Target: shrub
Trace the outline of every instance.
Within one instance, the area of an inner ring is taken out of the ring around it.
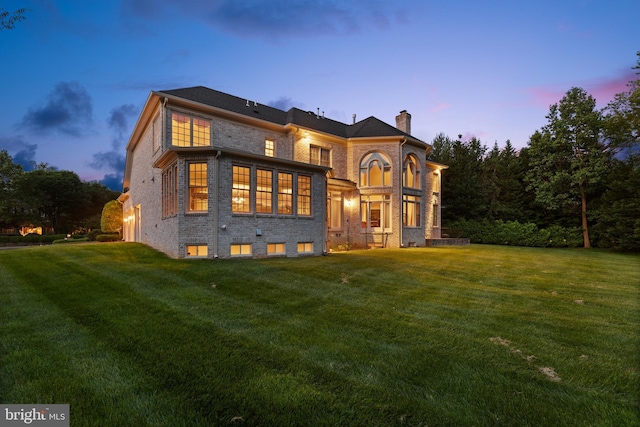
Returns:
[[[106,232],[119,232],[122,228],[123,215],[122,210],[122,204],[116,200],[113,200],[106,203],[104,207],[102,212],[101,223],[101,229]]]
[[[110,242],[121,241],[122,239],[118,233],[111,233],[109,234],[100,234],[96,236],[95,240],[99,242]]]
[[[95,241],[97,236],[101,234],[106,234],[100,229],[92,229],[87,235],[88,240],[91,241]]]
[[[581,228],[577,227],[568,228],[555,225],[551,226],[546,229],[539,229],[537,225],[533,223],[522,224],[516,221],[504,221],[498,220],[494,221],[484,220],[475,221],[465,220],[459,220],[452,223],[450,228],[456,231],[457,237],[461,237],[460,234],[469,238],[472,243],[477,243],[537,247],[579,247],[583,244]]]

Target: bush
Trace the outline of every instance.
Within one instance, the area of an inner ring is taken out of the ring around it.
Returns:
[[[498,220],[494,221],[484,220],[475,221],[465,220],[459,220],[452,223],[450,228],[460,234],[470,239],[472,243],[477,243],[537,247],[579,247],[583,245],[582,230],[578,227],[569,228],[553,225],[545,229],[539,229],[537,225],[533,223],[522,224],[516,221],[504,221]]]
[[[110,242],[121,241],[122,239],[118,233],[111,233],[109,234],[100,234],[96,236],[95,240],[99,242]]]
[[[91,241],[95,241],[97,236],[101,234],[106,234],[100,229],[92,229],[87,235],[88,240]]]
[[[79,238],[74,238],[66,239],[68,238],[54,240],[51,244],[65,244],[70,243],[87,242],[89,238],[85,237],[81,237]]]

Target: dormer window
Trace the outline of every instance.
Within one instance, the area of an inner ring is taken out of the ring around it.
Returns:
[[[181,147],[190,147],[207,146],[211,145],[211,121],[206,119],[196,117],[181,113],[171,112],[171,145]]]

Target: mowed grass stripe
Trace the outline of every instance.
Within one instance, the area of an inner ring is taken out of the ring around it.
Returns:
[[[638,278],[636,257],[572,251],[522,251],[517,248],[473,247],[469,249],[368,251],[318,258],[243,261],[171,260],[142,246],[117,244],[35,249],[28,256],[43,267],[36,275],[21,256],[0,254],[0,264],[11,266],[14,274],[25,278],[8,286],[28,288],[36,300],[43,297],[72,323],[86,330],[85,341],[110,355],[125,373],[134,372],[142,394],[150,383],[167,407],[157,419],[179,419],[187,425],[205,422],[226,423],[232,420],[264,425],[391,425],[395,424],[558,425],[569,419],[605,425],[631,425],[637,415],[636,399],[638,374],[632,349],[637,348]],[[608,283],[606,277],[607,264],[616,265],[618,277],[631,284]],[[123,419],[132,408],[115,404],[109,417]],[[553,382],[539,368],[554,367],[562,381]],[[11,373],[3,370],[2,386],[13,383]],[[592,285],[586,294],[577,285],[588,282]],[[581,292],[584,304],[573,302]],[[595,258],[600,266],[588,265]]]

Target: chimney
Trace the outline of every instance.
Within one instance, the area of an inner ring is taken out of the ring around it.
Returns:
[[[396,118],[396,128],[402,131],[407,134],[411,135],[411,115],[405,110],[404,110],[400,112],[400,113]]]

